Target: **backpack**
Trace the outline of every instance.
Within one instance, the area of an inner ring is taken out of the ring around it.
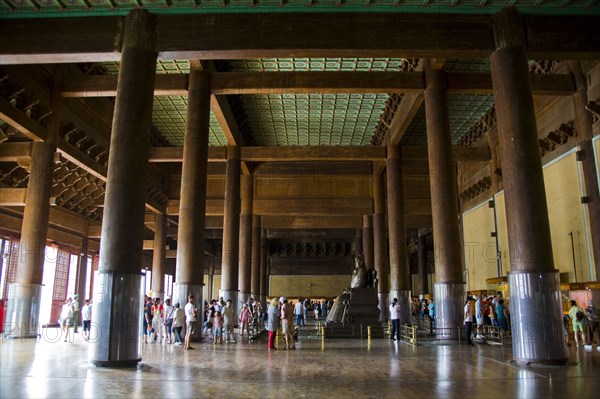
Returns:
[[[577,311],[576,316],[576,320],[578,321],[582,321],[584,318],[584,313],[581,311]]]

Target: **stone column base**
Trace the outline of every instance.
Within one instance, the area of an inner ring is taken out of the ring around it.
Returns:
[[[239,292],[238,295],[238,301],[240,309],[244,305],[242,304],[247,304],[250,297],[251,297],[250,293],[245,293]]]
[[[42,289],[41,284],[30,284],[14,283],[9,285],[8,296],[8,305],[7,312],[4,323],[4,336],[8,338],[37,338],[40,334],[39,316],[41,303]]]
[[[142,278],[141,274],[127,274],[104,271],[99,271],[95,286],[94,299],[92,317],[90,342],[94,346],[90,348],[90,361],[97,366],[120,367],[135,367],[141,359],[141,342],[140,337],[143,313],[143,298],[141,294]]]
[[[455,340],[459,339],[459,329],[463,327],[464,316],[463,311],[466,300],[465,283],[434,283],[434,290],[435,315],[436,337],[439,340]]]
[[[562,365],[568,362],[568,358],[562,320],[562,306],[559,277],[559,271],[547,272],[524,272],[510,271],[508,275],[510,294],[510,304],[511,326],[514,360],[519,363],[528,364],[532,363]]]
[[[378,292],[378,297],[379,303],[378,307],[380,311],[380,321],[383,322],[387,322],[389,319],[389,293]]]

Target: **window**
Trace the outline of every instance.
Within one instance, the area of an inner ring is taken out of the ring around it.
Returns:
[[[69,268],[68,280],[67,291],[67,298],[73,298],[74,294],[77,289],[77,276],[79,256],[70,253]]]

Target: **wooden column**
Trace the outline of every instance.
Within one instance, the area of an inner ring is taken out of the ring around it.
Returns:
[[[511,269],[509,276],[511,314],[519,316],[511,318],[513,349],[513,356],[518,363],[553,363],[564,364],[568,359],[562,331],[562,312],[558,273],[554,267],[544,183],[533,101],[528,69],[525,37],[520,16],[515,8],[505,8],[493,17],[493,29],[496,49],[490,58],[493,88],[496,104],[500,150],[502,162],[504,191]]]
[[[194,295],[196,306],[203,304],[203,290],[204,268],[206,190],[207,182],[209,125],[210,121],[210,89],[209,74],[196,68],[191,68],[188,85],[188,104],[187,117],[184,141],[180,197],[179,222],[177,236],[177,250],[174,291],[174,303],[179,302],[182,308],[188,303],[188,295]],[[201,337],[201,329],[198,324],[193,338],[197,340]]]
[[[434,287],[436,306],[436,325],[441,333],[438,338],[446,338],[446,332],[455,330],[463,324],[463,307],[465,303],[465,291],[461,257],[462,248],[459,233],[456,166],[453,160],[447,99],[447,93],[443,71],[438,69],[433,69],[429,60],[424,60],[424,66],[426,81],[425,102],[432,212],[436,281]],[[456,338],[450,334],[449,338]]]
[[[144,10],[138,9],[129,13],[125,21],[116,99],[110,146],[102,228],[101,252],[97,287],[100,291],[94,294],[94,310],[91,321],[103,331],[94,347],[92,362],[97,365],[134,365],[141,360],[139,334],[124,334],[123,331],[139,331],[142,317],[141,276],[146,188],[146,182],[152,115],[156,61],[156,17]]]
[[[152,274],[152,280],[151,284],[152,290],[155,294],[155,296],[164,299],[165,294],[164,279],[165,269],[164,267],[166,259],[166,240],[167,220],[166,215],[162,213],[155,214],[155,231],[153,243]]]
[[[355,231],[354,246],[354,251],[356,255],[363,254],[363,245],[362,247],[363,242],[362,233],[362,229],[358,227]]]
[[[489,163],[490,167],[491,188],[491,195],[494,195],[500,191],[500,177],[496,171],[499,169],[499,155],[497,150],[498,138],[497,130],[495,129],[486,133],[486,137],[490,151],[490,159]]]
[[[266,300],[269,293],[268,286],[268,282],[269,278],[267,269],[268,255],[267,230],[266,228],[261,228],[261,249],[260,272],[260,299],[264,309],[268,309],[264,306],[266,306]]]
[[[379,300],[380,317],[382,321],[388,321],[389,271],[387,251],[386,223],[385,218],[385,203],[384,180],[383,173],[379,172],[374,174],[372,178],[374,203],[373,226],[374,260],[375,269],[377,272],[378,284],[377,284]]]
[[[225,195],[225,203],[223,233],[222,265],[221,274],[221,289],[219,295],[223,297],[225,301],[231,298],[235,315],[237,315],[238,305],[238,273],[239,251],[240,207],[240,175],[241,171],[240,156],[240,149],[236,146],[228,146],[227,151],[226,178]]]
[[[429,294],[428,278],[427,261],[426,236],[419,231],[418,240],[418,270],[419,274],[420,294],[422,295]]]
[[[259,215],[253,215],[252,220],[252,243],[251,266],[251,294],[254,299],[260,299],[261,291],[261,233],[260,222],[261,220]]]
[[[246,303],[250,297],[251,289],[252,253],[252,237],[253,229],[252,225],[253,179],[251,175],[245,175],[241,177],[241,208],[239,232],[239,271],[238,275],[239,285],[239,301],[240,305]]]
[[[365,262],[367,269],[374,268],[374,254],[373,231],[373,219],[372,215],[363,215],[362,240],[362,246]]]
[[[591,112],[587,111],[584,107],[588,104],[587,85],[586,78],[583,72],[579,61],[571,61],[570,68],[573,75],[577,91],[573,96],[573,100],[576,118],[576,123],[578,135],[578,142],[579,157],[581,164],[583,173],[585,189],[585,195],[587,199],[586,205],[588,210],[588,217],[592,243],[592,249],[595,268],[595,276],[590,276],[590,280],[598,281],[600,278],[600,196],[598,182],[598,172],[596,168],[596,162],[593,145],[593,120]]]
[[[397,298],[400,306],[399,320],[400,324],[411,324],[411,309],[410,280],[406,242],[402,163],[400,147],[397,145],[387,145],[386,171],[388,200],[387,202],[388,208],[389,257],[390,273],[390,298]]]
[[[53,180],[54,164],[54,155],[56,150],[61,116],[62,100],[59,91],[63,68],[55,68],[54,84],[51,101],[52,113],[48,120],[46,141],[40,142],[33,142],[32,147],[30,171],[26,195],[16,276],[16,280],[9,291],[8,306],[5,321],[8,325],[5,329],[7,336],[29,338],[34,338],[38,336],[39,316],[39,310],[41,303],[43,273],[50,207],[50,198]]]

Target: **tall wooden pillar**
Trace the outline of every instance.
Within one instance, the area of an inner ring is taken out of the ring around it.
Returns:
[[[268,281],[269,279],[267,267],[268,257],[268,252],[267,231],[265,228],[261,228],[261,244],[260,277],[260,300],[263,307],[266,311],[267,297],[269,294]]]
[[[5,321],[6,325],[6,337],[36,338],[41,332],[39,325],[39,312],[41,301],[43,272],[50,206],[50,199],[54,168],[54,158],[60,126],[60,118],[62,103],[62,99],[59,92],[62,68],[56,68],[52,98],[52,112],[46,129],[47,135],[45,141],[32,143],[31,163],[22,228],[16,278],[16,282],[11,285],[9,292],[7,313]]]
[[[570,68],[573,75],[577,90],[573,97],[579,144],[579,158],[582,166],[585,188],[586,204],[588,211],[589,224],[592,242],[592,249],[595,268],[595,276],[591,276],[590,280],[600,281],[600,196],[598,182],[598,172],[596,168],[596,162],[593,145],[593,120],[591,112],[587,111],[585,107],[588,102],[587,87],[587,82],[579,61],[571,61]]]
[[[411,299],[408,260],[406,243],[402,163],[400,147],[397,145],[387,145],[386,171],[388,200],[388,222],[389,244],[390,286],[390,298],[397,298],[400,306],[399,320],[400,324],[411,324]]]
[[[164,300],[165,294],[164,279],[166,255],[166,240],[167,220],[166,215],[162,213],[155,214],[155,231],[153,243],[152,274],[152,278],[151,287],[156,297],[160,297]]]
[[[261,231],[260,224],[261,220],[259,215],[253,215],[252,220],[252,243],[251,266],[251,294],[254,299],[260,299],[261,291]]]
[[[436,307],[436,326],[439,330],[438,338],[456,338],[448,331],[455,331],[463,322],[463,309],[465,302],[465,288],[461,257],[461,245],[459,233],[456,168],[453,160],[447,99],[447,92],[443,72],[432,68],[429,60],[425,60],[426,89],[424,95],[425,102],[432,212],[436,281],[434,288]]]
[[[138,9],[130,12],[125,19],[121,59],[110,145],[102,233],[100,262],[97,285],[99,291],[94,293],[94,311],[92,317],[92,325],[96,325],[101,331],[93,348],[92,362],[97,365],[124,365],[133,366],[141,360],[141,348],[139,344],[142,313],[142,299],[140,295],[142,279],[140,270],[142,261],[147,168],[149,151],[156,62],[156,17],[144,10]]]
[[[238,308],[238,272],[239,250],[240,208],[240,174],[241,170],[240,157],[240,149],[236,146],[228,146],[227,151],[225,202],[223,234],[222,264],[221,275],[222,273],[221,288],[219,295],[223,297],[225,301],[231,298],[234,311],[234,320],[237,320]]]
[[[377,273],[378,282],[377,286],[378,290],[380,317],[382,321],[388,321],[389,271],[387,251],[386,223],[385,218],[385,202],[384,179],[383,173],[379,172],[374,174],[372,178],[374,203],[373,226],[374,260],[374,266]]]
[[[188,105],[186,126],[184,138],[183,157],[180,196],[179,222],[177,240],[177,252],[173,303],[180,303],[182,309],[188,301],[188,295],[195,295],[195,306],[203,306],[203,295],[205,232],[206,191],[207,181],[208,155],[210,112],[210,89],[209,74],[194,67],[190,72],[188,86]],[[198,340],[201,336],[201,328],[196,328],[193,338]]]
[[[527,65],[526,43],[520,16],[514,8],[505,8],[493,17],[493,29],[496,49],[490,58],[498,124],[500,151],[502,159],[504,192],[511,267],[509,274],[510,301],[513,353],[515,360],[522,363],[567,363],[567,355],[562,328],[562,311],[558,272],[554,267],[545,191],[533,100]]]
[[[362,248],[365,262],[367,269],[374,268],[374,253],[373,230],[373,219],[372,215],[363,215],[362,238]]]
[[[363,247],[362,228],[356,228],[355,232],[354,245],[354,252],[356,255],[363,254]]]
[[[239,286],[239,301],[240,305],[246,303],[250,297],[251,289],[252,255],[252,246],[253,220],[252,213],[253,191],[253,179],[251,175],[245,175],[241,177],[241,209],[239,233],[239,270],[238,274]]]
[[[419,231],[418,240],[418,250],[417,254],[418,258],[418,270],[419,276],[420,294],[422,295],[429,294],[428,278],[427,263],[426,235]]]

